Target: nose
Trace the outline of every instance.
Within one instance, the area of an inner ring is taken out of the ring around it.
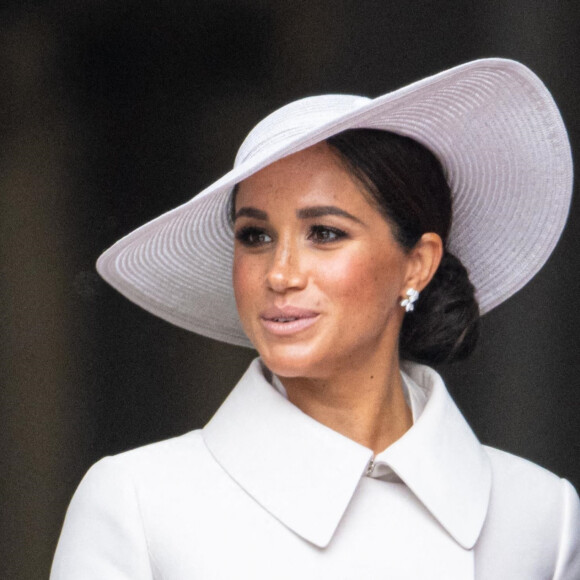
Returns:
[[[266,277],[268,287],[275,292],[282,293],[292,289],[300,289],[304,287],[306,283],[306,275],[303,269],[304,261],[300,253],[299,248],[289,240],[279,240],[273,253]]]

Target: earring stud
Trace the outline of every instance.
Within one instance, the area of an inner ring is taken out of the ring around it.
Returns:
[[[405,308],[405,312],[412,312],[414,309],[414,303],[418,300],[419,296],[419,292],[413,288],[409,288],[406,292],[407,298],[403,299],[400,303],[401,307]]]

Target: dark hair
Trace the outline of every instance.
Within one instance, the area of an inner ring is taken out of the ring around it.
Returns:
[[[430,150],[413,139],[386,131],[370,129],[350,129],[327,139],[327,143],[338,155],[348,170],[364,187],[379,210],[392,227],[395,237],[404,249],[411,250],[425,232],[437,233],[446,244],[452,220],[451,192],[440,162]],[[459,360],[468,356],[474,349],[479,333],[479,309],[467,271],[457,258],[445,250],[440,266],[430,283],[423,291],[412,313],[405,316],[400,334],[399,347],[401,357],[430,364]]]

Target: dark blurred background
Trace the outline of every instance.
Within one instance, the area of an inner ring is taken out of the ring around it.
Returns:
[[[98,458],[203,426],[244,370],[254,353],[190,334],[144,313],[104,284],[93,271],[96,257],[117,239],[148,220],[185,201],[229,169],[240,141],[259,119],[289,100],[316,93],[343,92],[376,96],[427,75],[478,57],[500,56],[518,59],[536,71],[555,95],[576,151],[580,143],[580,65],[580,4],[574,0],[394,1],[315,0],[286,2],[247,0],[214,1],[92,0],[10,3],[0,3],[0,478],[0,577],[20,580],[46,578],[67,505],[83,473]],[[580,200],[576,198],[564,238],[543,271],[521,292],[484,318],[482,342],[470,361],[442,370],[457,401],[482,441],[531,459],[580,486],[578,313]]]

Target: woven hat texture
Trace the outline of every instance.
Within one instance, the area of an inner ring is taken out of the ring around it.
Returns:
[[[561,235],[568,214],[572,188],[571,152],[565,128],[554,100],[539,78],[522,64],[504,59],[485,59],[467,63],[374,99],[347,95],[327,95],[304,98],[281,108],[262,120],[248,135],[239,150],[233,169],[186,203],[148,223],[121,239],[100,257],[96,267],[105,280],[132,301],[161,318],[186,329],[228,343],[251,346],[239,323],[232,286],[233,233],[228,214],[230,195],[235,184],[277,160],[350,128],[371,128],[387,130],[413,138],[429,148],[442,162],[453,196],[453,224],[447,246],[465,265],[476,290],[481,312],[486,313],[521,289],[544,265]]]

